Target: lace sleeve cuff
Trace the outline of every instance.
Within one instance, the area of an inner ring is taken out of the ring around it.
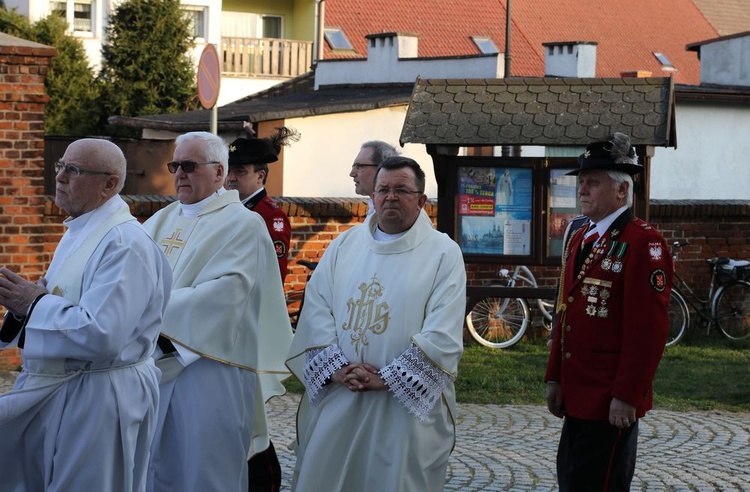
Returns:
[[[322,349],[313,349],[306,352],[307,363],[306,363],[303,376],[307,394],[311,404],[316,406],[322,399],[325,392],[322,390],[336,370],[344,366],[349,365],[349,362],[337,345],[331,345]]]
[[[384,367],[378,372],[396,398],[414,415],[421,421],[425,421],[441,396],[444,389],[449,385],[453,378],[433,364],[416,346],[412,345],[409,349],[387,366]]]

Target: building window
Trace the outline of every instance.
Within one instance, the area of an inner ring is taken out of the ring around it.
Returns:
[[[282,17],[278,16],[262,15],[262,24],[263,38],[272,38],[279,39],[283,38],[282,25]]]
[[[94,10],[92,1],[84,1],[82,2],[78,1],[74,3],[73,24],[74,31],[83,32],[93,32],[93,12]]]
[[[192,35],[196,38],[203,39],[207,39],[206,20],[206,7],[191,7],[189,6],[184,8],[187,14],[191,24],[191,29]]]
[[[494,54],[499,53],[499,50],[495,44],[490,37],[482,36],[472,36],[471,39],[475,44],[482,54]]]
[[[324,30],[324,36],[331,49],[336,50],[353,50],[353,46],[348,39],[341,28],[334,27],[330,28],[326,27]]]
[[[653,54],[662,66],[662,70],[667,71],[676,71],[676,69],[671,62],[667,56],[660,52],[655,51]]]
[[[58,15],[65,19],[74,32],[79,33],[94,33],[94,27],[95,5],[94,0],[70,0],[66,1],[56,1],[50,2],[50,12]]]

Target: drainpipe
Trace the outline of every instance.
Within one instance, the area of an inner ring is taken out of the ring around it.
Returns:
[[[506,29],[505,50],[505,54],[504,59],[505,63],[504,68],[504,77],[511,77],[511,6],[512,0],[507,0],[506,17]]]
[[[504,77],[507,78],[511,76],[511,0],[506,0],[506,32],[505,43],[504,66]],[[513,146],[507,145],[501,145],[501,155],[504,157],[509,157],[515,155],[519,150]]]
[[[315,61],[322,60],[324,57],[324,37],[325,15],[325,0],[316,0],[315,23],[315,46],[314,53]]]

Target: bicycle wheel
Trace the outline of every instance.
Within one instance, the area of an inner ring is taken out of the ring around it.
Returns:
[[[552,327],[552,321],[555,304],[555,301],[550,299],[538,299],[538,306],[540,310],[543,317],[543,325],[546,330],[550,331]]]
[[[666,346],[670,346],[679,342],[684,335],[687,328],[690,324],[690,316],[687,304],[682,295],[675,290],[671,290],[668,307],[669,317],[669,329]]]
[[[493,348],[507,348],[518,342],[524,334],[530,322],[530,312],[527,302],[520,298],[493,298],[484,299],[478,302],[466,318],[466,323],[470,333],[475,340],[482,345]]]
[[[720,332],[726,337],[733,340],[739,340],[744,339],[750,336],[750,283],[744,282],[738,282],[723,287],[717,294],[714,306],[714,315]]]

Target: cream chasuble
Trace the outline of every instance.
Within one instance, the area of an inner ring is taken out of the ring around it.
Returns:
[[[454,441],[455,392],[453,383],[462,351],[462,329],[465,306],[465,271],[460,248],[444,234],[435,231],[426,215],[421,213],[413,226],[400,238],[386,242],[373,239],[377,216],[369,216],[365,223],[342,234],[331,243],[307,286],[305,304],[286,364],[305,383],[308,394],[303,400],[298,418],[298,450],[293,489],[299,491],[341,490],[388,491],[442,490],[448,460]],[[378,368],[389,390],[355,393],[336,383],[325,382],[338,367],[363,361]]]
[[[237,190],[229,190],[210,201],[195,218],[181,216],[181,202],[175,202],[158,212],[144,224],[156,243],[161,246],[173,270],[173,289],[171,299],[164,316],[162,335],[204,357],[254,372],[258,377],[260,396],[254,399],[255,414],[253,443],[249,454],[265,449],[268,445],[264,401],[285,391],[280,381],[289,376],[284,360],[291,341],[291,330],[274,248],[262,217],[242,206]]]

